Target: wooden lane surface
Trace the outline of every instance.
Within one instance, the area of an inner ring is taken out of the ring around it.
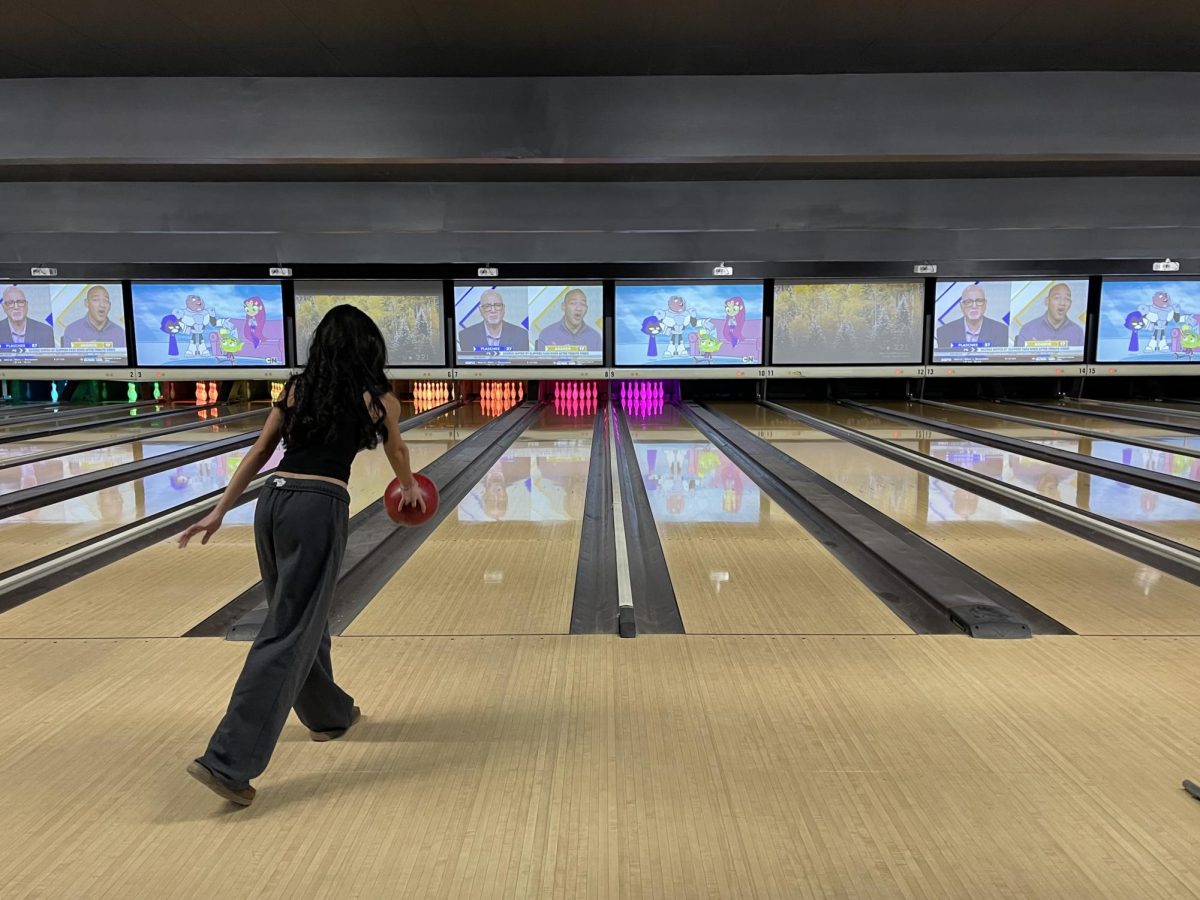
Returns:
[[[1085,438],[1079,435],[1058,431],[1051,424],[1040,429],[987,417],[976,413],[956,411],[914,403],[886,403],[877,405],[883,408],[908,413],[991,432],[1003,437],[1015,437],[1102,460],[1117,462],[1154,472],[1200,481],[1200,458],[1158,449],[1139,447],[1123,443],[1119,433],[1108,434],[1102,439]]]
[[[0,496],[55,481],[143,460],[190,447],[195,447],[241,434],[256,434],[263,426],[265,416],[233,421],[227,425],[217,421],[212,427],[158,437],[152,437],[107,447],[77,452],[68,452],[50,459],[0,469]]]
[[[50,435],[38,438],[31,438],[19,443],[0,444],[0,463],[11,464],[23,456],[56,450],[66,454],[81,446],[103,440],[132,440],[142,435],[144,440],[151,440],[161,429],[193,422],[219,425],[223,423],[226,417],[250,409],[251,404],[235,404],[230,406],[218,416],[211,415],[212,411],[182,410],[175,416],[146,421],[133,418],[115,423],[96,425],[88,429],[61,435]],[[175,437],[187,437],[194,434],[203,433],[204,429],[198,427],[195,431],[176,433]],[[267,411],[264,407],[264,417]]]
[[[7,641],[0,659],[0,792],[5,798],[5,846],[0,871],[5,897],[172,898],[458,897],[803,898],[1179,898],[1200,896],[1200,870],[1194,862],[1198,807],[1178,786],[1200,767],[1200,640],[1060,637],[995,643],[951,637],[681,637],[335,638],[336,671],[366,714],[346,740],[316,745],[290,720],[252,807],[236,812],[183,773],[222,713],[246,648],[215,640]]]
[[[1200,546],[1200,503],[1163,494],[1096,475],[1081,475],[1073,468],[1051,464],[948,435],[939,436],[935,431],[931,438],[941,449],[932,446],[929,453],[968,470],[978,470],[980,458],[1000,466],[1003,479],[1015,482],[1021,486],[1158,536],[1193,547]],[[808,407],[809,411],[843,424],[864,421],[864,416],[881,423],[887,420],[843,407],[821,404]],[[1083,498],[1073,486],[1082,478],[1088,480],[1088,494]],[[926,453],[916,441],[896,441],[907,447]]]
[[[189,501],[224,487],[233,471],[249,449],[245,447],[177,467],[5,518],[0,523],[0,570],[6,570],[36,560],[49,553],[135,522],[146,516]]]
[[[196,545],[180,552],[173,539],[155,544],[0,615],[0,636],[54,637],[109,636],[180,636],[259,580],[252,530],[254,503],[247,503],[228,514],[224,525],[207,546]],[[351,481],[351,515],[378,499],[393,475],[381,448],[358,455]],[[407,436],[415,468],[423,467],[450,448],[446,440],[423,442],[418,429]]]
[[[1075,631],[1092,634],[1161,635],[1200,634],[1200,588],[965,491],[937,481],[900,464],[841,441],[787,440],[787,431],[812,430],[781,415],[770,413],[777,447],[912,530]],[[930,514],[931,493],[945,497],[945,508]],[[724,413],[736,418],[741,406],[719,406]]]
[[[519,438],[384,587],[343,633],[347,635],[501,634],[564,634],[569,632],[588,475],[591,435],[590,418],[586,428],[563,430],[535,439]],[[554,417],[548,410],[539,421],[544,423]]]
[[[1094,416],[1084,416],[1058,411],[1048,407],[1039,408],[1013,404],[1001,404],[980,402],[958,404],[969,408],[974,407],[1041,420],[1051,424],[1064,424],[1087,428],[1115,435],[1123,434],[1157,440],[1182,438],[1191,447],[1200,446],[1200,436],[1191,436],[1159,427],[1151,423],[1140,425]]]
[[[657,529],[687,633],[746,634],[908,634],[912,631],[819,542],[757,489],[753,482],[693,428],[691,440],[656,441],[656,422],[630,423],[644,479],[652,477],[656,487],[650,494]],[[704,502],[710,481],[719,496]],[[683,425],[666,421],[674,435]],[[729,484],[735,497],[724,497],[724,486]],[[694,479],[702,486],[694,493],[690,485]]]

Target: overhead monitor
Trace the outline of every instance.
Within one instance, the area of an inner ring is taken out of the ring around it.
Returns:
[[[220,367],[281,367],[285,365],[282,290],[278,282],[248,283],[135,283],[131,286],[137,361],[143,366]]]
[[[1097,361],[1131,363],[1200,363],[1200,280],[1114,280],[1104,279],[1099,309]]]
[[[295,326],[297,365],[307,364],[309,346],[317,326],[326,313],[335,306],[346,304],[364,311],[381,330],[387,350],[387,365],[391,367],[440,367],[445,365],[442,313],[442,282],[366,281],[296,281],[295,286]]]
[[[557,285],[456,283],[454,288],[456,361],[459,366],[495,365],[500,366],[598,366],[603,364],[603,292],[601,284]]]
[[[774,295],[772,362],[781,365],[822,365],[919,364],[922,360],[924,281],[906,282],[838,282],[776,283]]]
[[[124,317],[124,294],[121,283],[15,283],[1,283],[3,318],[0,322],[0,366],[53,366],[58,367],[128,365],[128,356]]]
[[[668,284],[617,284],[615,306],[616,366],[734,366],[760,364],[762,360],[763,283],[704,282]]]
[[[932,361],[936,364],[953,363],[979,364],[1081,362],[1083,358],[1088,286],[1087,279],[1052,279],[1048,280],[983,280],[938,281],[936,286]]]

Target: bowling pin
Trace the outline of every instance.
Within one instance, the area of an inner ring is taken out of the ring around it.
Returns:
[[[205,383],[199,381],[195,383],[195,397],[197,405],[203,405],[207,403],[207,389]]]

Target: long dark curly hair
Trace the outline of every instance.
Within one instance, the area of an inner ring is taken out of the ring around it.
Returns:
[[[283,439],[287,446],[308,446],[324,443],[342,443],[352,436],[358,449],[372,449],[386,435],[382,397],[391,391],[384,373],[386,354],[384,339],[378,327],[362,310],[343,304],[330,309],[318,325],[312,339],[305,370],[289,380],[277,404],[284,410]],[[370,408],[364,401],[364,392],[371,396]]]

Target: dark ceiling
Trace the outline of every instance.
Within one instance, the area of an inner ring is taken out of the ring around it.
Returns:
[[[1199,69],[1200,4],[1193,0],[939,0],[598,0],[586,3],[551,0],[229,0],[9,0],[0,7],[0,77],[79,76],[513,76],[849,73],[853,72],[1106,70],[1191,71]]]

